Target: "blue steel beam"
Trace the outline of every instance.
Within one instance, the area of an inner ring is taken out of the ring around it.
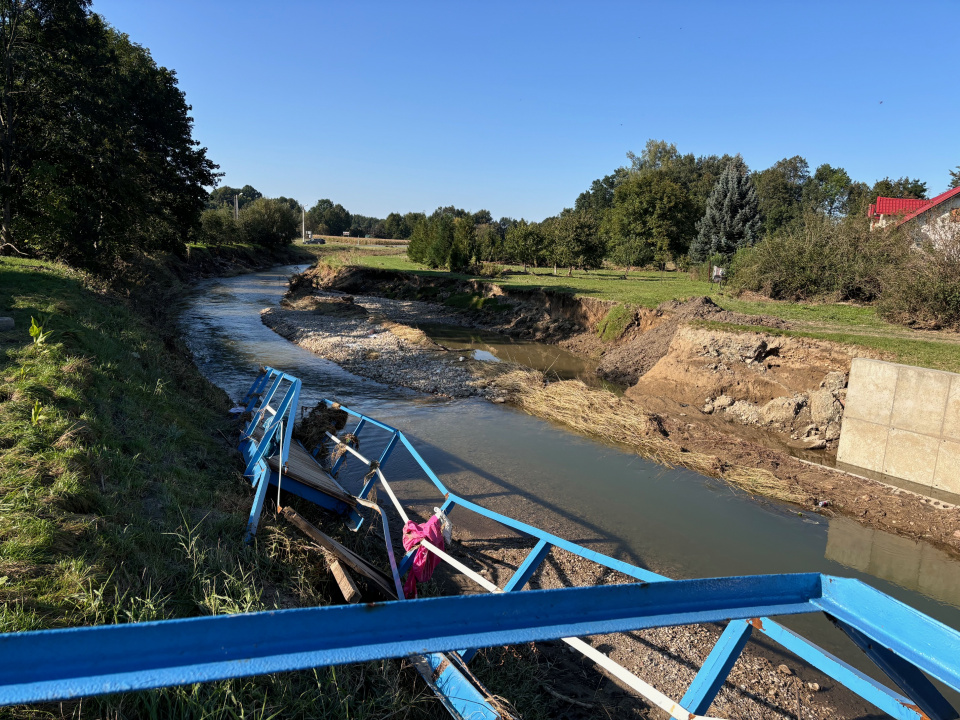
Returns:
[[[503,588],[504,592],[521,591],[526,584],[536,571],[550,552],[551,547],[545,540],[539,540],[535,546],[527,555],[523,562],[513,574],[508,582]],[[476,653],[477,649],[469,649],[461,652],[460,654],[464,662],[470,662]]]
[[[854,628],[881,647],[913,664],[920,670],[953,688],[960,689],[960,633],[912,608],[860,582],[846,578],[828,577],[824,583],[824,596],[815,603],[828,615]]]
[[[890,715],[902,720],[915,720],[922,717],[920,710],[912,701],[878,683],[821,648],[765,617],[758,617],[751,620],[754,627],[799,656],[811,665],[836,679],[864,699]],[[635,578],[649,582],[668,582],[669,578],[586,549],[548,533],[465,500],[449,492],[436,475],[402,433],[393,427],[345,407],[340,407],[349,414],[395,434],[445,498],[442,508],[447,513],[458,504],[468,509],[542,541],[548,542],[577,555]],[[401,574],[409,566],[413,553],[409,553],[401,565]]]
[[[823,649],[815,645],[796,633],[778,624],[764,618],[756,618],[751,621],[755,628],[760,630],[769,638],[867,701],[888,715],[899,720],[922,720],[923,716],[913,701],[895,692]]]
[[[336,606],[0,635],[0,704],[19,704],[209,681],[472,647],[484,647],[749,617],[765,614],[787,615],[814,611],[823,583],[818,573],[690,580],[449,597],[360,605]]]
[[[753,627],[747,620],[739,619],[730,621],[701,667],[680,703],[685,708],[698,715],[705,715],[750,637]]]
[[[897,656],[889,650],[876,644],[858,630],[841,621],[835,621],[838,627],[845,632],[858,647],[889,677],[902,689],[931,720],[956,720],[959,714],[939,691],[916,666]]]

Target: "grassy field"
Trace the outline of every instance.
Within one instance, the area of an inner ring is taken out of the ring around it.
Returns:
[[[525,274],[519,266],[504,266],[505,273],[495,278],[449,273],[409,261],[403,251],[381,250],[376,252],[328,247],[317,256],[334,264],[350,264],[408,272],[429,276],[462,278],[494,282],[506,290],[544,288],[619,303],[652,308],[665,301],[707,296],[724,309],[750,315],[766,315],[789,321],[792,328],[775,330],[780,334],[822,339],[865,347],[882,352],[892,361],[956,372],[960,372],[960,337],[955,333],[919,331],[886,322],[878,316],[874,307],[841,303],[810,304],[737,298],[711,283],[691,279],[686,273],[637,271],[626,274],[620,269],[608,268],[588,272],[576,271],[568,278],[564,269],[554,276],[551,268],[533,269]]]

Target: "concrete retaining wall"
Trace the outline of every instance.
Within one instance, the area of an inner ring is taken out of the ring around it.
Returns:
[[[960,375],[868,359],[858,358],[852,362],[837,458],[839,462],[924,486],[960,495]]]

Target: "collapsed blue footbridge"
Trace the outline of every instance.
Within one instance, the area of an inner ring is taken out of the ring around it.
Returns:
[[[358,529],[373,512],[381,517],[389,569],[373,567],[290,510],[283,514],[388,598],[381,602],[0,635],[0,705],[35,703],[389,658],[409,658],[454,718],[514,718],[513,708],[485,689],[468,668],[476,649],[559,639],[674,718],[686,720],[705,716],[752,633],[762,634],[890,716],[905,719],[951,720],[959,715],[937,685],[960,692],[960,633],[857,580],[812,573],[674,580],[590,550],[461,498],[448,490],[401,431],[348,408],[329,403],[357,420],[348,434],[326,433],[332,463],[321,465],[315,448],[305,448],[293,438],[302,381],[277,369],[263,368],[243,401],[248,419],[239,442],[254,493],[246,539],[255,535],[267,498],[287,491],[340,516],[350,529]],[[479,514],[530,538],[533,547],[503,588],[496,585],[426,538],[405,553],[391,540],[387,512],[371,499],[374,488],[381,488],[401,521],[410,521],[383,471],[398,444],[403,445],[438,491],[443,516],[454,510]],[[595,648],[581,637],[697,623],[722,623],[726,627],[683,697],[672,699]],[[554,547],[636,579],[634,583],[546,590],[523,590]],[[890,679],[882,684],[770,618],[821,612]],[[401,580],[423,549],[479,585],[486,593],[406,600]],[[348,454],[368,469],[361,491],[351,495],[336,479]],[[386,440],[374,460],[360,453],[356,440],[366,428],[377,428]]]

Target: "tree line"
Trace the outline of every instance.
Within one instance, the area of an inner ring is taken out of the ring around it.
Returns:
[[[761,171],[752,172],[740,156],[681,154],[673,144],[650,139],[641,154],[627,153],[629,163],[600,178],[576,198],[573,206],[540,222],[505,219],[493,227],[465,212],[442,207],[428,217],[419,216],[410,235],[409,258],[433,266],[461,270],[473,263],[491,261],[540,266],[590,269],[600,267],[604,260],[626,268],[674,263],[681,267],[713,258],[720,262],[728,261],[738,249],[754,246],[763,237],[800,228],[808,217],[841,218],[863,214],[878,195],[924,199],[927,193],[926,182],[906,177],[894,180],[887,177],[871,185],[853,180],[843,168],[824,163],[811,172],[809,163],[801,156],[788,157]],[[960,182],[960,168],[952,174],[954,186]]]

